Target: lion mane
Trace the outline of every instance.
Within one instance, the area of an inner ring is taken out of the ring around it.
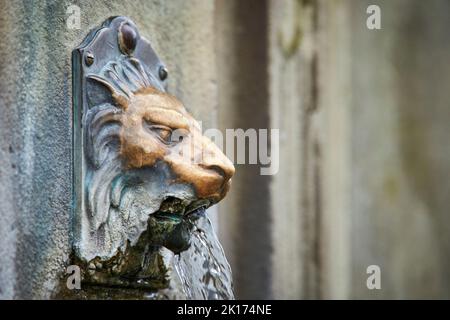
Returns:
[[[117,208],[120,203],[122,191],[126,185],[126,180],[123,176],[124,170],[120,156],[120,135],[122,124],[122,117],[124,109],[136,91],[150,86],[164,92],[164,89],[160,83],[151,73],[146,71],[139,61],[132,57],[124,57],[119,60],[111,62],[105,66],[100,75],[88,75],[88,81],[95,81],[108,89],[111,95],[112,100],[93,106],[84,116],[86,117],[84,123],[88,124],[84,130],[84,145],[88,168],[86,176],[85,192],[86,196],[85,206],[90,222],[90,228],[92,232],[102,230],[109,217],[111,207]]]

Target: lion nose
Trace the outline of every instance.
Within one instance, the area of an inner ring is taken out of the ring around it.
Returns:
[[[201,166],[204,168],[215,172],[223,178],[224,185],[231,179],[235,172],[235,169],[233,164],[226,156],[215,144],[208,140],[207,149],[203,149],[208,151],[204,153],[203,162]]]
[[[234,167],[232,164],[231,167],[228,165],[221,165],[213,164],[211,165],[204,165],[204,168],[215,171],[216,172],[224,179],[224,183],[228,182],[234,174]]]

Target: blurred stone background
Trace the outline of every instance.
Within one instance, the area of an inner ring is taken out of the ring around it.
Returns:
[[[450,298],[450,222],[448,198],[450,186],[450,147],[447,142],[450,132],[450,76],[448,31],[450,27],[450,3],[445,0],[254,0],[86,1],[13,1],[0,0],[0,200],[0,298],[50,298],[71,249],[72,157],[71,50],[79,44],[87,33],[112,15],[130,16],[170,69],[169,91],[179,97],[206,128],[280,128],[280,171],[274,176],[260,176],[259,165],[239,165],[228,198],[210,212],[233,270],[236,298],[324,299],[329,298]],[[366,28],[367,8],[370,4],[380,5],[382,30],[370,30]],[[370,264],[381,267],[381,290],[368,290],[366,269]],[[81,29],[73,30],[66,27],[67,9],[73,3],[81,8]]]

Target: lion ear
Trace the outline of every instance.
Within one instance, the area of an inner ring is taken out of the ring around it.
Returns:
[[[88,77],[86,78],[94,80],[97,82],[98,82],[103,85],[107,88],[108,88],[111,93],[113,93],[116,91],[114,87],[103,77],[102,77],[98,75],[90,74],[86,76]]]
[[[128,103],[133,93],[125,87],[124,87],[118,82],[113,83],[104,77],[98,75],[90,74],[86,76],[88,80],[91,80],[101,84],[103,86],[111,93],[112,97],[117,104],[121,107],[125,109],[128,105]]]

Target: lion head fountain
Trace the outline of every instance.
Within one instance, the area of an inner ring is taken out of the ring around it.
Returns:
[[[216,238],[205,215],[205,210],[222,199],[229,189],[234,170],[233,165],[216,145],[202,134],[198,123],[179,100],[166,92],[167,71],[146,40],[140,36],[134,23],[124,16],[108,19],[101,28],[92,31],[80,47],[74,50],[74,145],[76,154],[74,160],[76,200],[74,214],[74,251],[72,261],[81,267],[85,289],[79,294],[83,297],[126,296],[137,297],[232,298],[230,271]],[[211,271],[198,266],[207,261],[216,273],[213,283],[206,279],[211,278]]]

